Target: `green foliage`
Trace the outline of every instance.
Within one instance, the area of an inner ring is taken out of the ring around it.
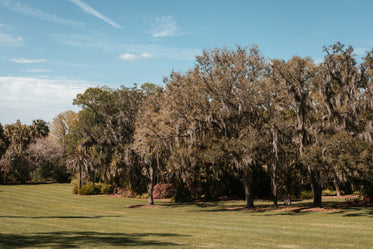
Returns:
[[[100,192],[98,188],[96,188],[94,184],[91,183],[87,185],[83,185],[79,191],[78,193],[81,195],[92,195],[99,194]]]
[[[74,194],[78,194],[79,192],[79,187],[76,185],[74,185],[72,192]]]
[[[81,194],[108,193],[114,192],[112,185],[131,188],[127,195],[134,196],[145,191],[158,181],[180,185],[175,191],[160,185],[154,187],[154,198],[163,198],[174,194],[173,201],[189,201],[193,199],[218,199],[222,197],[245,197],[248,206],[252,207],[254,196],[268,197],[282,191],[281,195],[296,195],[302,189],[314,189],[314,205],[321,205],[321,189],[337,189],[349,193],[363,185],[362,194],[370,198],[373,172],[373,131],[372,127],[373,107],[373,51],[368,53],[360,64],[351,47],[339,43],[324,48],[325,55],[323,63],[315,64],[312,59],[295,56],[288,60],[273,60],[268,63],[256,46],[205,50],[196,59],[196,66],[185,73],[172,72],[165,80],[165,89],[147,82],[140,87],[112,89],[105,87],[88,88],[84,93],[77,95],[73,103],[81,108],[80,113],[66,112],[56,118],[51,130],[59,140],[61,150],[46,143],[44,149],[36,148],[49,133],[47,123],[41,120],[35,120],[30,127],[19,122],[0,128],[0,177],[2,182],[25,182],[32,179],[65,181],[70,175],[64,163],[79,176],[79,186],[90,181],[110,183],[82,186]],[[311,197],[309,193],[302,192],[301,198]],[[323,194],[335,194],[327,190]]]
[[[184,184],[179,184],[177,187],[176,192],[174,196],[172,196],[171,201],[172,203],[185,202],[189,202],[193,201],[193,198],[190,191],[189,190]]]
[[[313,197],[313,195],[312,191],[308,190],[304,190],[300,192],[300,199],[309,199]]]
[[[142,193],[144,194],[137,194],[136,197],[138,199],[148,199],[148,194],[146,193]]]
[[[372,203],[373,201],[373,186],[372,182],[370,182],[366,181],[363,185],[362,187],[362,191],[361,192],[364,197]]]
[[[327,196],[332,196],[336,195],[336,191],[330,190],[331,189],[326,189],[322,191],[322,195]]]
[[[101,191],[100,192],[104,194],[112,194],[114,191],[114,187],[110,184],[103,184],[101,188]]]
[[[73,192],[74,194],[87,195],[107,194],[112,194],[114,190],[113,186],[109,184],[104,184],[98,183],[96,184],[90,183],[86,185],[83,185],[80,190],[79,189],[79,188],[76,184],[73,188]]]
[[[137,196],[136,192],[128,188],[127,188],[122,191],[121,192],[121,197],[128,198],[136,198],[136,194]]]

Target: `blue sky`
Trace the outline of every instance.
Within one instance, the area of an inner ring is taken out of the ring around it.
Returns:
[[[372,15],[373,1],[278,1],[241,1],[237,0],[223,1],[198,0],[180,1],[161,0],[157,1],[96,0],[0,0],[0,124],[14,123],[17,119],[29,124],[34,119],[43,119],[49,122],[61,112],[72,109],[77,110],[72,104],[73,98],[88,87],[106,85],[113,88],[150,82],[162,85],[163,77],[169,75],[172,70],[184,72],[195,65],[194,57],[207,48],[258,45],[265,58],[276,58],[289,59],[292,55],[311,56],[317,63],[323,59],[322,47],[339,41],[345,44],[354,46],[357,56],[362,57],[365,51],[373,48]]]

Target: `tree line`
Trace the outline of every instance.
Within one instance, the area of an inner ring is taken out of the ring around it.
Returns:
[[[333,188],[339,194],[358,190],[371,199],[373,192],[372,138],[373,132],[373,49],[361,59],[357,59],[352,47],[337,43],[324,48],[324,61],[315,64],[312,59],[295,56],[288,60],[274,59],[265,59],[257,47],[218,48],[204,51],[196,60],[195,67],[184,73],[174,72],[164,79],[165,88],[147,82],[139,87],[113,89],[106,87],[90,88],[75,97],[73,104],[82,107],[78,114],[70,111],[59,114],[51,125],[51,135],[47,137],[49,127],[40,128],[41,121],[36,121],[30,127],[19,124],[7,125],[0,130],[1,176],[2,181],[24,181],[38,168],[45,178],[55,176],[68,178],[69,170],[77,174],[79,188],[88,182],[99,182],[128,187],[138,192],[148,192],[148,205],[153,205],[153,189],[156,183],[173,183],[179,195],[192,195],[197,198],[244,197],[246,207],[253,207],[255,196],[272,196],[275,206],[280,192],[285,204],[290,205],[292,196],[301,189],[312,189],[314,206],[322,206],[322,189]]]

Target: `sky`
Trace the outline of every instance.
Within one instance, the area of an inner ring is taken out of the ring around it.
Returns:
[[[72,105],[74,97],[89,87],[106,86],[116,89],[122,86],[130,87],[148,82],[164,86],[163,79],[173,71],[185,72],[194,67],[196,55],[207,49],[257,45],[265,58],[273,58],[288,59],[295,55],[304,57],[309,56],[317,63],[322,61],[324,55],[322,51],[323,47],[339,42],[353,46],[357,57],[361,58],[365,52],[373,48],[373,1],[367,0],[344,1],[340,0],[307,1],[265,0],[260,1],[240,0],[197,0],[182,1],[168,0],[140,0],[134,1],[120,0],[0,0],[0,123],[4,125],[14,123],[18,118],[22,123],[31,124],[32,120],[42,119],[50,123],[59,113],[69,110],[78,111],[78,107]]]

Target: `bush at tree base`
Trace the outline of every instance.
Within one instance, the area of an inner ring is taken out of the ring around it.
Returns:
[[[89,183],[91,184],[83,185],[79,191],[79,189],[77,185],[75,185],[72,192],[74,193],[72,194],[86,195],[105,194],[112,194],[114,189],[112,185],[108,184],[103,184],[99,183],[97,184]]]

